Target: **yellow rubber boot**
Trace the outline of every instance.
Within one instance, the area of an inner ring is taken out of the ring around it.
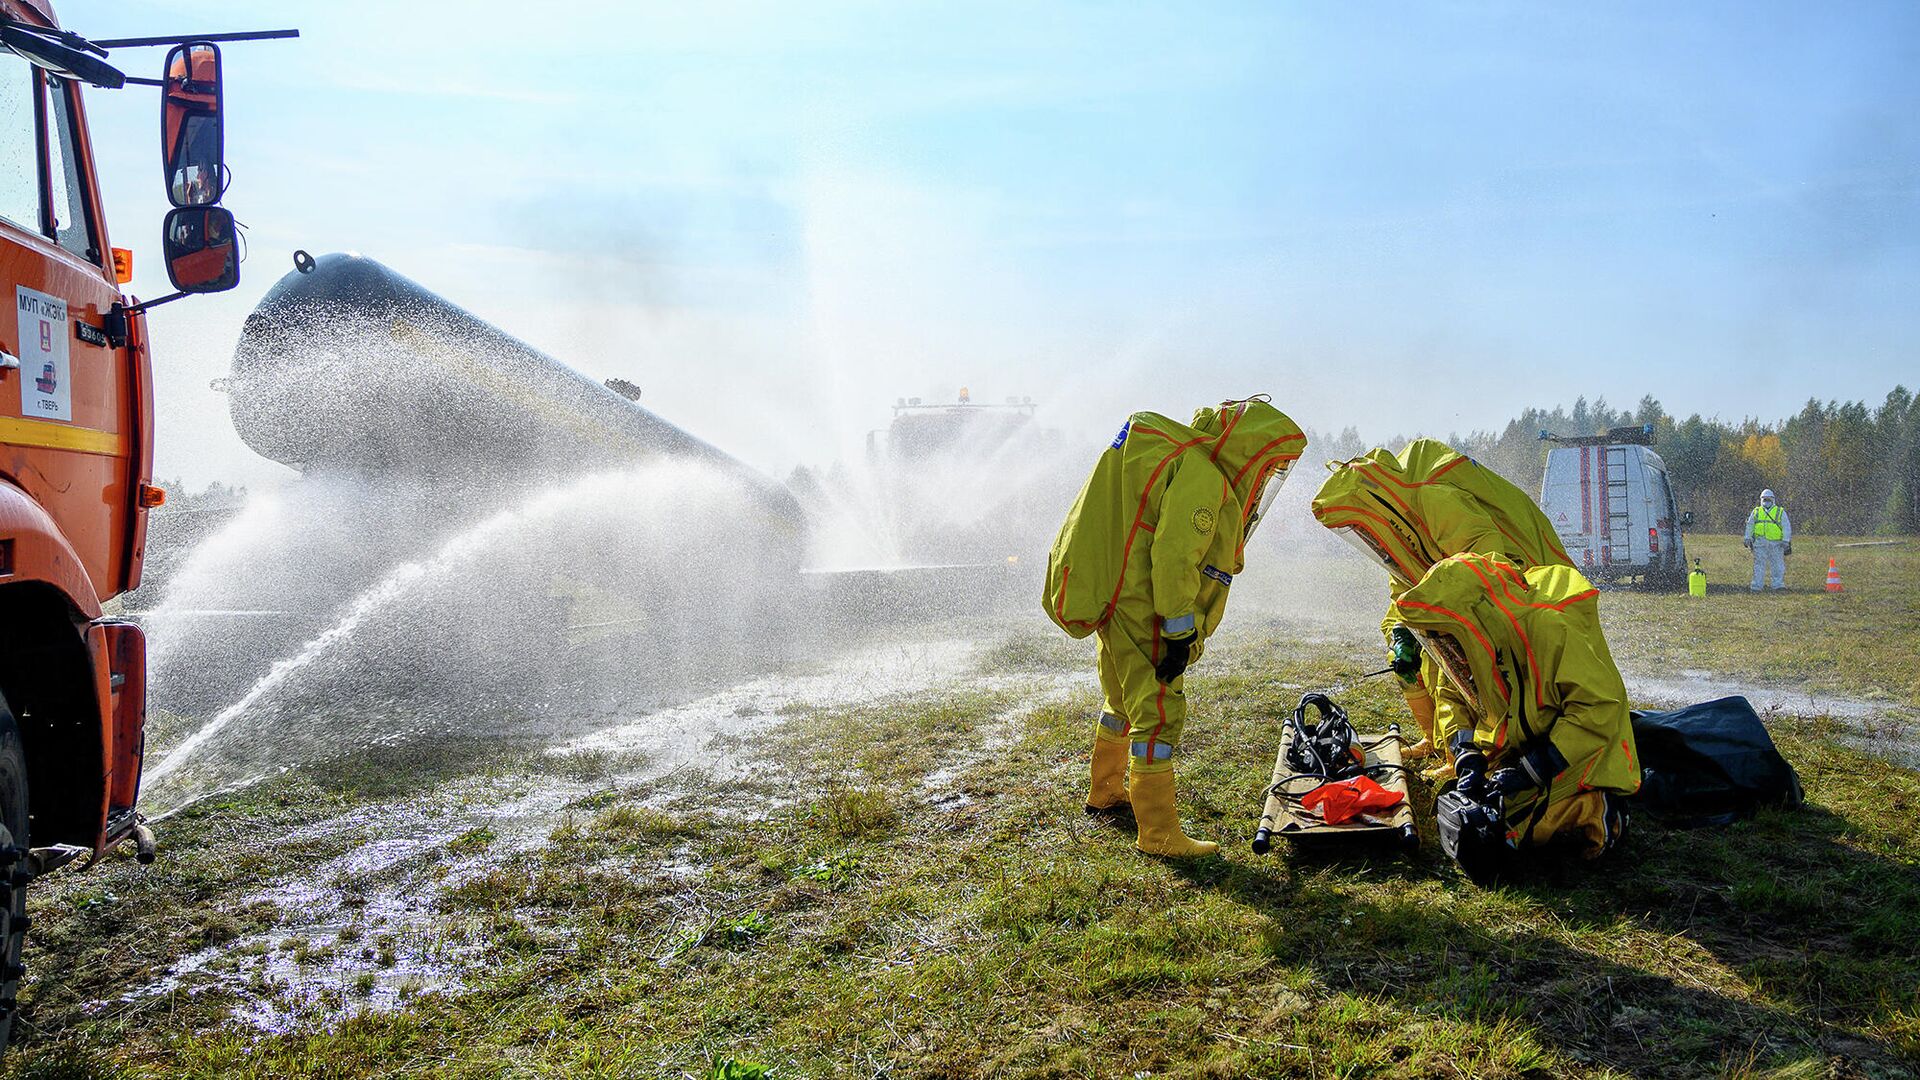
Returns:
[[[1090,784],[1086,805],[1088,812],[1100,812],[1125,806],[1129,800],[1127,786],[1128,752],[1128,737],[1123,728],[1120,734],[1114,735],[1103,729],[1097,729],[1094,740],[1090,773]]]
[[[1130,774],[1129,791],[1138,829],[1137,848],[1151,854],[1177,857],[1215,856],[1220,848],[1217,843],[1192,839],[1183,833],[1175,805],[1174,777],[1171,770],[1164,769],[1145,773],[1135,770]]]
[[[1402,688],[1408,709],[1418,724],[1423,736],[1420,741],[1406,748],[1402,753],[1403,760],[1417,760],[1430,756],[1434,751],[1435,705],[1429,692],[1423,687],[1416,685]]]

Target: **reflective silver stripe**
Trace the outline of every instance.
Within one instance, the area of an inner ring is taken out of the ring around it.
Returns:
[[[1152,745],[1152,752],[1150,760],[1169,760],[1173,752],[1173,747],[1165,741],[1157,741],[1150,742],[1132,742],[1131,747],[1131,756],[1145,759],[1149,759],[1148,746]]]
[[[1123,733],[1127,731],[1129,727],[1128,723],[1119,716],[1103,711],[1099,719],[1099,725],[1110,732]]]
[[[1167,636],[1182,636],[1193,631],[1195,627],[1195,616],[1191,613],[1186,615],[1163,620],[1162,633]]]

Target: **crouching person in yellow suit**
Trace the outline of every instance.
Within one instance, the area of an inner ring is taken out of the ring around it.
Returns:
[[[1390,598],[1395,598],[1425,575],[1439,559],[1467,552],[1502,555],[1522,571],[1541,565],[1572,565],[1550,521],[1527,494],[1498,474],[1437,440],[1423,439],[1411,441],[1397,456],[1381,447],[1350,461],[1329,464],[1330,474],[1311,504],[1315,518],[1388,570]],[[1405,754],[1410,760],[1435,752],[1435,699],[1443,691],[1444,673],[1421,659],[1416,637],[1396,619],[1390,608],[1381,628],[1388,645],[1391,668],[1399,678],[1408,707],[1425,737]]]
[[[1052,550],[1043,600],[1048,615],[1074,638],[1096,633],[1104,709],[1094,730],[1088,809],[1105,810],[1132,803],[1140,851],[1173,856],[1212,855],[1219,845],[1184,835],[1175,808],[1173,761],[1185,723],[1184,672],[1201,654],[1205,640],[1220,623],[1233,577],[1242,571],[1245,542],[1305,444],[1305,435],[1288,417],[1262,398],[1200,409],[1186,425],[1150,411],[1133,414],[1104,451],[1066,518]]]
[[[1454,755],[1455,780],[1442,788],[1436,804],[1443,847],[1476,881],[1491,878],[1512,867],[1522,854],[1551,843],[1571,846],[1592,859],[1615,845],[1625,825],[1624,797],[1639,789],[1640,772],[1624,685],[1599,625],[1596,589],[1571,566],[1545,565],[1523,570],[1500,555],[1462,554],[1442,560],[1394,601],[1391,614],[1419,636],[1425,651],[1445,673],[1436,706],[1436,736]]]

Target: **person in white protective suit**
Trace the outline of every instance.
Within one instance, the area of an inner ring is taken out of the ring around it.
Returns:
[[[1746,524],[1743,543],[1754,555],[1754,565],[1750,589],[1759,593],[1771,581],[1774,590],[1785,590],[1785,557],[1792,552],[1792,527],[1784,507],[1777,505],[1774,492],[1768,489],[1762,491],[1760,504],[1752,510]]]

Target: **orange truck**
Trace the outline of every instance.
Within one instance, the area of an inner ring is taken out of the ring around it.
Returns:
[[[131,839],[142,862],[151,860],[155,842],[137,812],[146,707],[145,639],[139,626],[104,615],[102,604],[140,582],[148,511],[165,499],[152,480],[154,402],[144,310],[159,303],[237,285],[239,257],[232,216],[218,205],[225,183],[219,41],[292,36],[294,31],[92,41],[60,28],[46,0],[0,0],[0,265],[12,318],[0,314],[0,943],[0,1047],[11,1031],[26,928],[24,891],[36,876]],[[131,253],[110,246],[81,87],[120,89],[129,83],[157,87],[162,100],[162,157],[171,209],[163,226],[162,251],[176,292],[142,304],[120,289],[130,279]],[[129,77],[106,60],[110,49],[171,45],[159,79]]]

